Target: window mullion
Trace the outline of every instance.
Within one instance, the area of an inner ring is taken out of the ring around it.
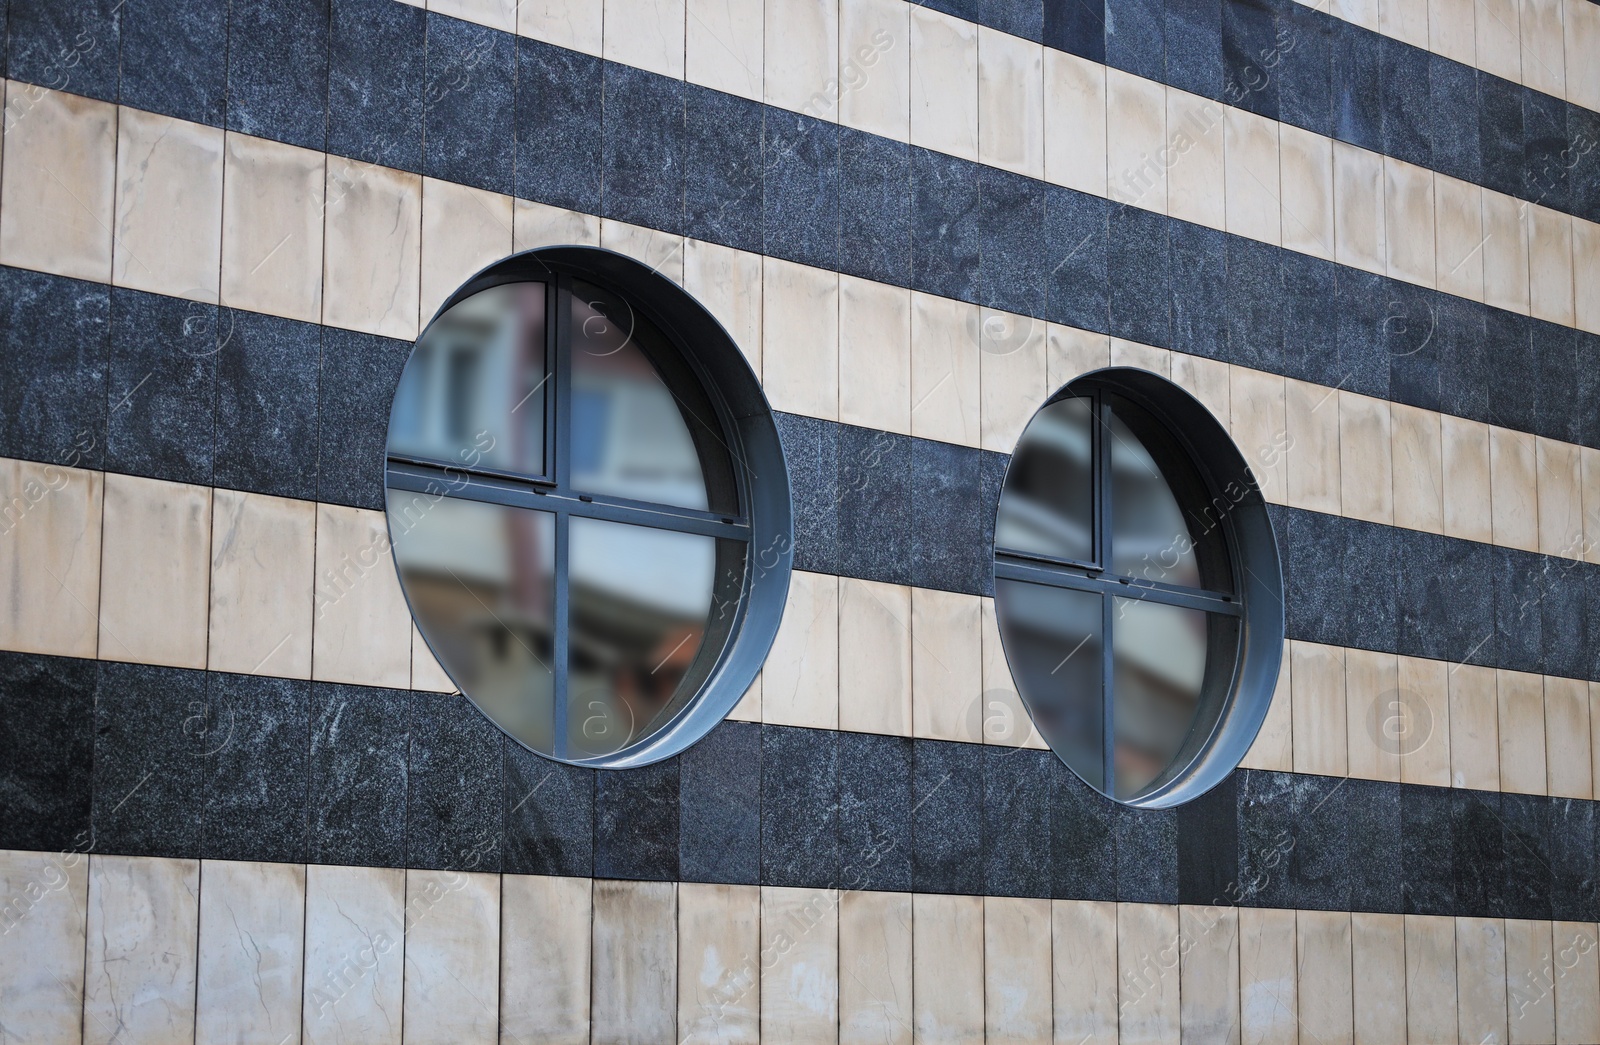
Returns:
[[[572,311],[570,276],[557,276],[549,364],[552,368],[552,416],[551,470],[556,492],[570,491],[571,400],[570,327]],[[553,656],[554,664],[552,743],[556,758],[568,757],[567,750],[570,677],[570,571],[569,567],[570,519],[566,511],[558,510],[555,515]]]
[[[554,516],[555,532],[553,563],[554,589],[552,719],[552,749],[556,758],[567,758],[567,729],[568,695],[570,671],[569,572],[570,517],[562,511]]]
[[[1108,406],[1105,395],[1096,391],[1092,406],[1092,450],[1094,457],[1095,554],[1097,564],[1105,571],[1110,571],[1112,552],[1112,485]],[[1113,619],[1114,597],[1108,592],[1101,595],[1101,676],[1103,767],[1105,793],[1115,797],[1114,756],[1115,714],[1113,680]]]

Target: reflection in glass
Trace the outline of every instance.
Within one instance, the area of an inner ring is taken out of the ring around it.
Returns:
[[[621,298],[584,283],[574,282],[572,298],[571,360],[572,366],[572,485],[577,490],[705,510],[708,498],[699,456],[678,399],[668,389],[649,356],[663,352],[663,336]]]
[[[1197,715],[1206,670],[1208,614],[1200,610],[1114,597],[1112,646],[1114,703],[1113,720],[1115,795],[1119,798],[1133,797],[1158,779],[1182,749]]]
[[[388,452],[395,455],[531,475],[545,475],[545,283],[513,283],[490,288],[461,301],[438,318],[419,339],[397,389],[391,413]]]
[[[1000,548],[1080,562],[1094,561],[1092,437],[1091,399],[1069,398],[1044,406],[1029,424],[1020,439],[1008,471],[996,523],[996,545]]]
[[[996,581],[996,607],[1008,660],[1035,725],[1052,748],[1074,770],[1095,788],[1104,788],[1104,715],[1102,687],[1101,597],[1087,592],[1004,579]]]
[[[387,491],[391,536],[402,582],[420,631],[453,680],[498,724],[530,747],[546,752],[553,751],[553,573],[554,517],[547,513],[391,489]]]
[[[1112,482],[1111,499],[1112,525],[1112,571],[1118,575],[1199,588],[1201,579],[1195,548],[1188,526],[1168,480],[1146,444],[1129,425],[1128,419],[1147,420],[1136,408],[1114,401],[1108,412]]]

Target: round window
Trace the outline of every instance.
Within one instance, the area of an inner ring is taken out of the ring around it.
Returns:
[[[1028,422],[1009,464],[998,503],[995,537],[995,599],[1003,646],[1022,698],[1043,738],[1072,770],[1095,789],[1129,806],[1166,807],[1189,801],[1219,783],[1243,758],[1266,716],[1277,677],[1283,638],[1282,580],[1276,545],[1264,501],[1241,454],[1209,411],[1176,385],[1145,371],[1116,368],[1085,375],[1061,390]]]
[[[499,728],[536,753],[578,765],[643,766],[683,751],[725,717],[753,681],[781,619],[791,560],[789,489],[775,426],[758,382],[731,339],[703,308],[661,275],[619,254],[564,246],[517,255],[480,272],[447,301],[416,343],[395,393],[387,439],[387,521],[400,580],[419,631],[451,679]]]

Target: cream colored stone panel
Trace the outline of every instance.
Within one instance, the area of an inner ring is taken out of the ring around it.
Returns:
[[[1499,918],[1457,918],[1455,930],[1458,995],[1457,1015],[1460,1040],[1475,1043],[1508,1041],[1507,1032],[1505,925]]]
[[[518,252],[546,246],[565,245],[582,245],[595,246],[600,244],[600,218],[531,201],[518,199],[513,202],[513,249]]]
[[[305,679],[311,678],[316,505],[312,502],[220,489],[213,492],[210,549],[208,665],[212,670]]]
[[[982,900],[984,911],[984,963],[985,1042],[1018,1045],[1050,1045],[1052,1040],[1051,901],[1047,899],[987,897]]]
[[[1173,382],[1193,396],[1209,410],[1226,431],[1228,427],[1231,411],[1229,364],[1183,353],[1173,353],[1171,378]]]
[[[1596,945],[1596,924],[1558,921],[1552,924],[1554,950],[1554,997],[1556,1012],[1556,1041],[1562,1045],[1575,1045],[1600,1040],[1600,952]]]
[[[831,420],[839,417],[839,357],[838,334],[840,288],[838,275],[769,257],[763,259],[763,329],[762,367],[765,391],[774,409]]]
[[[1436,253],[1434,176],[1432,171],[1385,156],[1384,163],[1386,245],[1388,253],[1388,272],[1391,277],[1429,288],[1436,286]]]
[[[1342,912],[1301,911],[1296,914],[1296,931],[1298,966],[1298,1014],[1302,1040],[1310,1042],[1352,1042],[1354,1037],[1353,1014],[1352,926],[1350,913]]]
[[[1484,300],[1483,190],[1478,186],[1440,174],[1434,174],[1434,189],[1437,286],[1440,290],[1475,301]]]
[[[1119,982],[1118,977],[1117,905],[1109,902],[1054,900],[1052,906],[1055,1030],[1057,1041],[1081,1045],[1118,1045]]]
[[[762,260],[760,255],[688,238],[685,242],[683,286],[685,290],[716,318],[744,355],[759,382],[761,375],[762,349]]]
[[[912,736],[912,589],[906,586],[847,578],[839,579],[839,728],[891,736]]]
[[[836,891],[762,887],[761,928],[762,963],[760,999],[762,1042],[783,1045],[827,1045],[839,1040],[839,915]]]
[[[913,989],[913,898],[909,893],[853,892],[840,893],[839,918],[839,975],[840,1007],[839,1036],[841,1045],[912,1045]]]
[[[1077,377],[1110,365],[1111,339],[1106,335],[1051,323],[1047,330],[1046,369],[1046,388],[1052,395]],[[1195,361],[1214,365],[1206,376],[1208,393],[1214,393],[1216,381],[1220,380],[1222,387],[1221,402],[1227,403],[1227,365],[1199,357],[1181,356],[1182,360]],[[1222,414],[1225,426],[1227,414],[1225,409]]]
[[[677,996],[677,887],[674,883],[595,880],[593,888],[591,1041],[596,1045],[650,1045],[675,1039]]]
[[[228,131],[225,141],[220,302],[224,305],[312,323],[320,322],[322,311],[325,158],[322,153]]]
[[[1290,648],[1293,695],[1292,699],[1294,772],[1344,776],[1349,772],[1345,683],[1345,650],[1340,647],[1291,640]]]
[[[329,504],[317,504],[315,608],[313,615],[312,677],[316,680],[402,688],[409,684],[411,671],[410,640],[412,619],[394,567],[384,513]]]
[[[1295,1045],[1298,1020],[1296,914],[1293,910],[1241,908],[1239,912],[1239,940],[1242,1040],[1251,1045]]]
[[[298,1039],[302,1011],[305,921],[305,867],[297,864],[206,861],[201,866],[195,1036],[201,1042],[275,1043]]]
[[[1440,416],[1443,471],[1443,511],[1444,533],[1450,536],[1487,543],[1493,540],[1493,516],[1492,512],[1490,430],[1486,424],[1445,414]]]
[[[308,865],[305,870],[306,891],[303,1038],[305,1045],[399,1045],[401,1038],[406,871],[394,869]]]
[[[982,601],[982,656],[983,688],[981,712],[981,738],[984,743],[1008,746],[1044,749],[1048,746],[1038,732],[1018,692],[1004,652],[993,599],[985,597]]]
[[[795,570],[791,577],[784,617],[763,668],[763,720],[769,723],[831,729],[839,727],[839,577]]]
[[[1398,658],[1393,654],[1350,648],[1345,651],[1345,669],[1349,776],[1397,782],[1401,777],[1401,754],[1404,744],[1406,719],[1410,712],[1399,692]]]
[[[1500,790],[1500,754],[1498,694],[1494,669],[1470,665],[1451,665],[1449,676],[1451,787],[1496,791]]]
[[[1168,86],[1166,90],[1166,149],[1158,158],[1167,169],[1168,191],[1168,211],[1171,216],[1219,230],[1226,229],[1226,182],[1224,105]]]
[[[159,1042],[163,1045],[184,1045],[194,1042],[199,865],[197,861],[115,856],[90,857],[83,1009],[83,1042],[87,1045],[120,1045],[124,1042]]]
[[[1335,260],[1342,264],[1383,275],[1387,268],[1387,248],[1383,186],[1383,156],[1335,140],[1333,144],[1335,201]]]
[[[764,86],[764,0],[687,0],[685,12],[685,80],[754,101],[762,101]],[[847,5],[847,18],[850,10],[861,5]]]
[[[1565,42],[1562,0],[1521,0],[1520,27],[1523,83],[1527,86],[1558,98],[1566,97]]]
[[[452,871],[407,870],[406,879],[405,994],[403,1020],[405,1042],[420,1045],[463,1045],[497,1042],[501,906],[500,876]]]
[[[1429,0],[1429,50],[1471,67],[1476,64],[1476,33],[1473,0]]]
[[[754,886],[684,883],[678,885],[677,1040],[712,1045],[754,1045],[759,1039],[760,889]]]
[[[90,844],[86,831],[72,850],[59,853],[0,851],[0,896],[5,904],[0,910],[0,1012],[4,1013],[2,1034],[7,1042],[79,1042],[82,1030],[89,860],[85,851]]]
[[[1385,524],[1393,524],[1392,429],[1390,404],[1386,401],[1341,390],[1339,394],[1339,413],[1342,511],[1345,516]]]
[[[330,156],[328,171],[323,317],[323,324],[413,341],[418,335],[422,223],[422,179],[417,175]]]
[[[977,161],[979,140],[978,79],[978,38],[976,25],[915,5],[910,12],[910,143],[949,155]]]
[[[1535,552],[1539,550],[1538,475],[1535,436],[1493,426],[1489,429],[1492,498],[1493,540],[1497,545]]]
[[[1571,216],[1539,206],[1528,206],[1530,282],[1530,311],[1534,317],[1565,326],[1575,326],[1573,228]]]
[[[980,346],[981,312],[978,306],[912,291],[911,298],[911,435],[969,446],[980,445]]]
[[[98,655],[104,479],[100,472],[0,458],[0,604],[0,648],[13,651],[91,658]],[[108,658],[121,652],[115,641],[107,650]]]
[[[1509,1040],[1517,1045],[1554,1042],[1556,1037],[1554,982],[1552,974],[1552,922],[1509,919],[1505,921],[1506,955],[1505,961]]]
[[[1166,146],[1166,102],[1164,86],[1108,66],[1106,72],[1107,195],[1112,201],[1163,214],[1167,212],[1167,172],[1161,157]]]
[[[838,121],[840,32],[838,3],[819,4],[811,0],[766,0],[764,21],[765,47],[765,99],[767,103],[829,121]]]
[[[1227,232],[1277,246],[1282,244],[1280,173],[1281,165],[1277,123],[1241,109],[1227,108],[1224,122],[1226,133],[1226,186]]]
[[[1234,366],[1230,372],[1231,434],[1267,500],[1281,503],[1286,491],[1286,458],[1291,451],[1285,415],[1285,378]]]
[[[116,213],[111,279],[115,285],[213,303],[218,300],[222,229],[223,156],[224,132],[218,129],[123,107],[118,114]]]
[[[1528,225],[1524,212],[1526,204],[1510,196],[1483,189],[1483,208],[1484,300],[1492,306],[1525,315],[1529,314],[1529,262]]]
[[[984,898],[975,896],[913,894],[913,964],[914,1040],[920,1043],[961,1043],[984,1040]]]
[[[1120,1041],[1126,1045],[1177,1045],[1180,1039],[1180,1008],[1181,952],[1180,925],[1177,908],[1165,905],[1126,903],[1117,905],[1117,966],[1120,984]]]
[[[1545,738],[1545,714],[1542,676],[1528,673],[1496,669],[1501,790],[1526,794],[1545,794],[1548,790]]]
[[[1371,30],[1376,31],[1379,23],[1380,15],[1380,0],[1319,0],[1318,7],[1329,12],[1334,16]]]
[[[517,30],[518,10],[522,0],[427,0],[429,10],[496,29],[503,32],[512,33]]]
[[[590,940],[592,913],[592,883],[588,878],[506,875],[502,877],[501,967],[500,1014],[503,1041],[541,1042],[550,1045],[588,1045],[590,1001]],[[743,959],[741,955],[726,956],[730,965]],[[748,986],[752,996],[756,985]]]
[[[979,67],[979,160],[984,164],[1036,179],[1044,174],[1044,127],[1043,46],[981,25],[978,31]]]
[[[676,79],[683,79],[685,68],[685,0],[604,0],[603,56],[608,60]],[[794,41],[797,49],[811,42]]]
[[[910,140],[910,6],[900,0],[842,0],[840,7],[840,123],[900,142]]]
[[[762,722],[762,681],[759,672],[756,678],[752,683],[733,710],[728,713],[727,718],[735,721]]]
[[[1335,207],[1332,139],[1286,124],[1279,124],[1282,202],[1281,219],[1283,246],[1327,261],[1335,259]]]
[[[413,622],[411,638],[411,688],[415,690],[442,693],[455,693],[457,688],[435,656]]]
[[[1393,475],[1394,521],[1397,526],[1438,534],[1444,531],[1444,481],[1440,415],[1435,412],[1392,402],[1389,406],[1392,426],[1391,464]]]
[[[1398,707],[1390,706],[1389,729],[1401,751],[1401,781],[1445,788],[1451,785],[1451,734],[1449,688],[1450,662],[1402,656],[1398,661]]]
[[[1405,959],[1406,951],[1402,915],[1358,913],[1351,914],[1353,1016],[1355,1045],[1392,1045],[1406,1040],[1407,1022]]]
[[[839,418],[843,423],[909,435],[911,431],[911,291],[842,274],[839,278]]]
[[[649,266],[673,282],[682,285],[686,237],[672,235],[655,229],[603,218],[600,223],[600,243],[602,247],[627,255]]]
[[[1600,111],[1600,62],[1593,61],[1593,56],[1600,53],[1600,9],[1583,7],[1581,0],[1568,0],[1565,10],[1565,57],[1567,100],[1594,111]]]
[[[1522,83],[1519,0],[1476,0],[1476,63],[1478,68],[1514,83]]]
[[[1045,177],[1048,181],[1104,198],[1107,194],[1106,66],[1048,47],[1044,57]]]
[[[1340,449],[1341,393],[1337,390],[1290,378],[1285,380],[1285,412],[1290,448],[1286,456],[1287,486],[1287,503],[1294,507],[1332,514],[1340,513],[1341,453]],[[1356,477],[1358,481],[1365,482],[1365,477]]]
[[[104,102],[12,82],[8,85],[5,115],[5,147],[0,160],[0,263],[103,283],[109,282],[112,271],[114,188],[116,181],[117,107]]]
[[[1231,907],[1205,906],[1179,906],[1179,917],[1183,946],[1180,964],[1180,1035],[1183,1040],[1211,1042],[1220,1045],[1237,1045],[1240,1041],[1240,1011],[1238,910]]]
[[[1585,681],[1546,675],[1543,679],[1548,783],[1548,794],[1562,798],[1591,799],[1593,795],[1590,712],[1588,686]]]
[[[1429,48],[1429,11],[1428,0],[1379,0],[1379,31],[1385,35],[1423,49]]]
[[[1405,915],[1406,1005],[1409,1040],[1421,1042],[1448,1042],[1457,1040],[1455,920],[1448,917]]]
[[[1149,371],[1170,379],[1172,351],[1120,338],[1110,338],[1111,365],[1115,367],[1125,367]]]
[[[1580,446],[1580,468],[1582,479],[1582,501],[1584,521],[1584,560],[1591,563],[1600,562],[1600,450]]]
[[[1290,648],[1286,642],[1283,652],[1278,677],[1267,715],[1255,740],[1245,758],[1241,762],[1241,768],[1293,772],[1293,722]]]
[[[1600,225],[1574,217],[1572,221],[1575,312],[1575,326],[1590,333],[1600,333]],[[1593,67],[1600,70],[1600,62],[1596,62]],[[1600,5],[1590,5],[1600,11]]]
[[[448,297],[480,269],[511,254],[513,242],[513,208],[510,196],[424,177],[422,184],[421,294],[420,313],[424,329]]]
[[[1583,488],[1579,447],[1573,444],[1541,437],[1535,438],[1538,530],[1538,550],[1543,554],[1579,560],[1583,559],[1583,542],[1584,532],[1582,502]]]
[[[912,648],[911,652],[913,735],[922,738],[976,743],[982,741],[980,703],[983,693],[982,662],[983,599],[976,596],[915,587],[911,591]]]
[[[105,504],[101,564],[99,656],[103,659],[192,668],[206,667],[207,598],[212,502],[211,488],[108,473],[105,479]]]
[[[1011,452],[1027,423],[1042,404],[1046,394],[1046,359],[1047,325],[1032,318],[984,308],[981,313],[979,370],[980,374],[980,423],[982,448],[1005,453]]]
[[[602,55],[604,5],[590,0],[522,0],[517,9],[517,34],[596,56]]]

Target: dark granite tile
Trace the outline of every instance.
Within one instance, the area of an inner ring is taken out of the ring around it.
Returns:
[[[909,553],[913,545],[911,450],[914,442],[909,437],[842,424],[839,429],[838,486],[839,493],[836,567],[842,575],[899,583],[910,583],[912,566]]]
[[[1402,854],[1402,784],[1351,778],[1345,785],[1346,834],[1350,857],[1351,910],[1380,913],[1401,913],[1404,876]]]
[[[1485,309],[1484,343],[1487,363],[1495,376],[1492,393],[1488,398],[1489,418],[1491,422],[1525,432],[1534,430],[1538,422],[1538,368],[1533,361],[1532,327],[1530,317],[1490,307]]]
[[[993,571],[990,567],[989,554],[994,545],[994,530],[999,498],[1009,460],[1007,456],[986,450],[980,456],[980,513],[979,520],[982,526],[982,536],[979,547],[984,558],[980,568],[982,584],[974,593],[989,596],[993,595]]]
[[[1566,211],[1570,206],[1570,190],[1569,173],[1564,156],[1568,149],[1567,113],[1570,107],[1561,99],[1530,89],[1522,91],[1524,140],[1523,145],[1523,177],[1520,197],[1555,210]]]
[[[1600,221],[1600,114],[1577,106],[1568,108],[1568,123],[1569,153],[1564,160],[1568,175],[1572,212],[1591,221]]]
[[[1402,914],[1454,915],[1456,883],[1453,856],[1452,807],[1454,793],[1448,789],[1407,785],[1401,791],[1400,865],[1402,872]]]
[[[197,4],[174,0],[133,0],[120,5],[120,102],[131,107],[213,127],[222,125],[226,95],[228,7],[223,3]]]
[[[320,378],[320,417],[318,459],[314,475],[320,500],[377,509],[383,507],[383,478],[389,416],[396,386],[412,349],[412,343],[329,327],[324,329]]]
[[[1477,420],[1484,420],[1489,414],[1490,391],[1495,379],[1484,344],[1486,305],[1442,294],[1435,299],[1438,320],[1435,336],[1437,340],[1440,376],[1440,408],[1443,412]]]
[[[1349,851],[1346,827],[1348,802],[1343,779],[1302,775],[1249,771],[1241,774],[1239,789],[1239,899],[1244,905],[1299,909],[1347,909],[1350,894]]]
[[[1229,335],[1228,359],[1235,364],[1268,372],[1281,372],[1284,347],[1283,303],[1278,248],[1231,235],[1227,240],[1227,277],[1225,293]]]
[[[1438,335],[1440,294],[1431,290],[1397,282],[1390,285],[1394,295],[1384,323],[1385,341],[1389,358],[1388,384],[1390,396],[1396,401],[1431,410],[1439,410],[1441,385],[1439,355],[1442,342]]]
[[[1579,331],[1574,334],[1578,390],[1575,396],[1577,402],[1586,404],[1600,401],[1600,336]],[[1586,408],[1575,411],[1568,430],[1573,441],[1588,447],[1600,447],[1600,412]]]
[[[1490,546],[1437,535],[1409,532],[1397,536],[1402,548],[1397,554],[1397,649],[1406,655],[1478,663],[1492,662],[1495,644],[1489,640],[1494,631],[1493,553]]]
[[[508,737],[502,740],[505,781],[504,794],[505,843],[503,869],[506,873],[518,873],[587,877],[593,876],[593,835],[595,770],[559,763],[539,757]]]
[[[1004,33],[1037,43],[1043,39],[1045,8],[1053,4],[1056,0],[980,0],[979,18],[974,19],[981,24],[998,30]]]
[[[1178,831],[1176,809],[1140,809],[1118,806],[1114,819],[1116,839],[1117,901],[1173,904],[1178,902]]]
[[[1591,662],[1594,633],[1600,629],[1600,621],[1590,622],[1588,611],[1588,586],[1593,583],[1597,572],[1595,567],[1568,558],[1553,556],[1539,556],[1535,568],[1541,576],[1540,623],[1541,655],[1538,668],[1542,673],[1572,678],[1588,677]],[[1581,543],[1573,543],[1570,554],[1581,554]]]
[[[317,498],[318,376],[322,329],[315,325],[243,311],[223,309],[219,316],[217,367],[216,440],[213,475],[218,486],[304,499]]]
[[[93,795],[93,833],[97,852],[191,858],[202,855],[205,800],[219,730],[226,730],[225,716],[208,691],[207,674],[201,671],[107,662],[101,664],[94,716]]]
[[[92,840],[91,813],[95,735],[95,706],[98,667],[94,661],[0,652],[0,810],[0,845],[7,849],[41,851],[87,851]]]
[[[679,867],[685,881],[755,885],[760,881],[760,726],[755,723],[726,721],[679,757]]]
[[[1239,862],[1239,785],[1244,773],[1234,773],[1209,792],[1177,808],[1179,902],[1184,904],[1230,906],[1240,899]]]
[[[981,236],[978,167],[974,164],[918,148],[910,149],[912,202],[911,206],[912,286],[921,291],[966,301],[976,301]]]
[[[1274,120],[1279,119],[1279,88],[1275,71],[1284,50],[1277,33],[1277,14],[1282,6],[1270,0],[1222,0],[1222,32],[1224,71],[1224,100],[1231,105]]]
[[[1165,16],[1163,0],[1105,0],[1105,63],[1111,67],[1159,82],[1163,79],[1166,67]]]
[[[27,83],[111,102],[118,101],[121,0],[60,0],[56,2],[12,3],[8,21],[8,76]]]
[[[1335,288],[1336,335],[1338,350],[1338,380],[1330,384],[1349,390],[1387,398],[1389,370],[1388,336],[1385,326],[1393,298],[1389,281],[1383,277],[1352,268],[1341,267],[1336,271]]]
[[[111,336],[105,464],[108,469],[176,481],[209,485],[212,478],[216,364],[216,306],[118,288],[111,290]]]
[[[840,209],[839,127],[833,123],[769,108],[764,161],[763,233],[766,253],[800,263],[831,269],[839,265]]]
[[[983,895],[1045,897],[1051,895],[1052,859],[1050,776],[1057,757],[1050,751],[995,745],[983,745]]]
[[[1600,896],[1596,889],[1596,865],[1594,861],[1596,802],[1568,799],[1552,800],[1549,851],[1551,874],[1551,918],[1560,921],[1590,921],[1600,918]]]
[[[410,718],[407,805],[407,866],[468,871],[500,871],[502,866],[504,817],[502,793],[504,784],[500,732],[461,695],[414,692]]]
[[[330,16],[328,0],[260,0],[260,2],[232,4],[228,34],[228,70],[226,124],[228,129],[320,151],[325,148]]]
[[[212,673],[207,711],[188,731],[203,748],[200,755],[206,763],[204,856],[211,859],[301,863],[306,859],[310,708],[309,681]]]
[[[1228,290],[1227,247],[1229,238],[1225,233],[1185,222],[1173,221],[1169,226],[1173,269],[1184,275],[1172,283],[1172,350],[1213,359],[1226,359],[1228,355]]]
[[[1482,917],[1499,908],[1505,878],[1506,856],[1500,814],[1501,794],[1463,789],[1448,792],[1454,883],[1454,904],[1451,914]]]
[[[1382,37],[1380,46],[1382,125],[1382,151],[1384,155],[1422,166],[1430,166],[1432,161],[1429,55],[1427,51],[1389,37]]]
[[[982,24],[983,10],[989,0],[931,0],[926,5],[929,9],[941,12],[966,21]]]
[[[93,468],[102,467],[105,434],[109,315],[109,290],[105,286],[0,266],[0,353],[8,362],[0,371],[0,455]]]
[[[684,111],[682,82],[608,62],[604,67],[603,158],[602,162],[603,214],[613,218],[675,234],[682,232],[684,183],[683,170]]]
[[[1450,176],[1474,182],[1482,177],[1477,102],[1478,70],[1438,55],[1428,55],[1430,134],[1433,168]]]
[[[794,568],[829,573],[838,557],[839,511],[839,439],[842,425],[799,415],[776,413],[775,418],[789,476],[794,526]]]
[[[1333,122],[1333,138],[1373,151],[1382,152],[1383,113],[1381,91],[1381,38],[1378,34],[1341,20],[1336,31],[1337,35],[1331,50],[1331,79]]]
[[[1052,321],[1102,333],[1109,330],[1109,283],[1107,259],[1110,204],[1106,200],[1057,186],[1046,186],[1045,242],[1047,247],[1045,316]]]
[[[421,173],[424,100],[426,82],[426,14],[422,9],[385,0],[334,0],[330,14],[328,148],[335,155]]]
[[[919,438],[910,443],[910,584],[970,593],[983,590],[992,571],[991,542],[985,540],[984,520],[992,522],[994,513],[985,511],[980,491],[982,479],[982,453],[975,449]]]
[[[1161,347],[1170,343],[1170,314],[1173,278],[1167,232],[1168,218],[1128,206],[1114,205],[1110,208],[1108,244],[1109,324],[1111,335]]]
[[[1484,186],[1503,193],[1517,195],[1523,191],[1524,137],[1521,89],[1489,75],[1480,73],[1478,77],[1478,115],[1481,182]]]
[[[911,286],[911,229],[910,146],[859,131],[842,127],[839,132],[840,200],[841,229],[839,263],[843,272],[900,286]]]
[[[1339,22],[1321,11],[1304,5],[1291,3],[1287,15],[1279,19],[1280,34],[1288,33],[1287,51],[1277,71],[1280,95],[1280,118],[1283,122],[1329,137],[1333,135],[1335,118],[1332,87],[1332,53],[1339,40]]]
[[[1222,0],[1166,0],[1164,13],[1165,75],[1153,78],[1172,86],[1204,98],[1221,98],[1224,84],[1222,30]]]
[[[516,126],[516,196],[591,214],[600,213],[603,136],[594,132],[602,124],[603,66],[598,58],[521,37],[517,41]]]
[[[679,762],[674,758],[644,768],[597,772],[595,779],[594,873],[596,877],[664,881],[678,881],[680,826],[678,799],[680,784]]]
[[[912,883],[912,843],[911,830],[913,741],[903,738],[844,732],[839,733],[839,796],[840,888],[909,891]]]
[[[1050,766],[1050,794],[1053,898],[1109,901],[1117,899],[1116,805],[1087,785],[1057,759]]]
[[[1397,632],[1397,528],[1355,520],[1335,519],[1333,527],[1344,533],[1343,567],[1336,573],[1345,603],[1346,645],[1385,651],[1394,651]]]
[[[1500,816],[1504,841],[1504,881],[1501,887],[1501,905],[1488,911],[1470,913],[1507,918],[1544,920],[1552,917],[1551,896],[1552,874],[1550,859],[1550,837],[1553,820],[1553,800],[1543,796],[1507,793],[1500,796]]]
[[[838,732],[769,725],[761,726],[761,882],[768,885],[820,888],[833,887],[838,880],[841,857],[839,833],[839,736]]]
[[[1584,615],[1591,638],[1600,630],[1600,576],[1593,570],[1584,572],[1584,583],[1585,605]],[[1580,674],[1586,679],[1600,681],[1600,643],[1590,642],[1585,652],[1584,670]]]
[[[1282,367],[1285,375],[1336,388],[1345,376],[1340,364],[1336,307],[1337,267],[1334,263],[1285,249],[1278,254],[1282,299],[1283,344]]]
[[[1328,581],[1342,575],[1346,545],[1343,533],[1338,531],[1332,517],[1294,509],[1283,509],[1281,513],[1287,526],[1278,529],[1287,548],[1285,563],[1286,635],[1292,638],[1343,646],[1347,632],[1342,594]]]
[[[406,850],[406,813],[408,780],[409,712],[412,694],[402,691],[313,683],[311,697],[311,717],[308,861],[317,863],[380,866],[404,866]]]
[[[693,237],[757,253],[763,250],[763,138],[764,108],[758,103],[688,84],[684,88],[686,119],[684,141],[685,207],[685,233]]]
[[[1042,182],[989,167],[979,167],[980,199],[978,223],[981,235],[978,301],[983,305],[1028,316],[1044,314],[1046,290],[1042,275],[1052,267],[1045,232],[1045,210],[1046,194]]]
[[[912,888],[919,892],[978,894],[983,892],[984,853],[983,830],[983,747],[979,745],[920,740],[915,743],[914,754],[912,842],[913,848]]]
[[[1495,547],[1491,549],[1495,632],[1493,641],[1495,666],[1516,670],[1540,672],[1543,647],[1542,621],[1545,577],[1538,556],[1510,548]]]
[[[515,192],[516,129],[516,64],[513,36],[466,21],[431,13],[427,22],[426,75],[423,96],[424,126],[424,174],[440,179],[507,194]]]
[[[1106,24],[1104,0],[1051,0],[1045,4],[1043,15],[1043,33],[1045,45],[1102,64],[1106,57]]]
[[[1588,412],[1583,404],[1596,401],[1582,398],[1587,389],[1582,378],[1582,362],[1578,353],[1578,332],[1569,327],[1534,319],[1530,324],[1532,350],[1529,360],[1535,370],[1536,392],[1536,418],[1534,431],[1547,437],[1581,443],[1588,427],[1582,416]]]

